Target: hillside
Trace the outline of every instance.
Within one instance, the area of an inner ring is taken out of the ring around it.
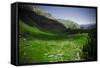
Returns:
[[[20,12],[20,19],[21,19],[26,23],[29,25],[38,27],[39,28],[46,31],[55,32],[60,32],[58,33],[66,32],[66,29],[77,29],[81,27],[76,23],[72,21],[68,20],[58,19],[54,18],[50,13],[42,12],[44,11],[40,10],[40,8],[35,6],[31,9],[33,10],[28,10],[31,8],[27,9],[25,8],[28,6],[23,6],[21,9],[21,6],[19,10]]]
[[[36,11],[37,9],[35,11],[31,11],[25,8],[25,9],[22,7],[19,8],[20,16],[21,21],[22,20],[27,24],[31,26],[35,26],[42,30],[46,31],[55,32],[61,32],[59,33],[64,32],[65,32],[66,28],[63,26],[64,25],[55,20],[49,18],[45,16],[40,14]],[[25,5],[25,7],[26,7],[26,6]]]
[[[58,19],[59,22],[63,24],[66,28],[67,29],[80,29],[80,25],[76,23],[75,22],[70,20]]]

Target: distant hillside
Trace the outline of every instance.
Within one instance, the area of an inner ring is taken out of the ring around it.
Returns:
[[[79,29],[80,27],[80,25],[76,23],[75,22],[70,20],[58,19],[58,21],[64,25],[67,29]]]

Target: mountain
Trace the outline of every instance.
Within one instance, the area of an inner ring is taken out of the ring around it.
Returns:
[[[27,5],[29,6],[23,5],[22,4],[19,8],[19,16],[20,14],[19,18],[27,24],[27,25],[34,26],[42,30],[47,31],[54,32],[58,32],[63,33],[61,32],[66,32],[66,29],[77,29],[81,27],[76,23],[70,20],[57,19],[55,18],[49,13],[43,11],[37,6],[33,6]]]
[[[31,10],[29,9],[31,8],[27,8],[31,6],[20,6],[19,11],[21,21],[22,20],[27,24],[31,26],[35,26],[42,30],[54,32],[65,32],[66,28],[63,26],[64,25],[55,20],[48,18],[46,14],[46,16],[42,15],[45,14],[43,12],[38,9],[40,8],[37,8],[37,7]]]
[[[81,29],[92,29],[96,28],[96,24],[86,24],[84,25],[84,24],[79,26],[81,26]]]

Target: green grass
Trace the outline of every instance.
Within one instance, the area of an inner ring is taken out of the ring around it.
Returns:
[[[81,58],[82,54],[82,50],[83,46],[85,46],[88,42],[88,38],[87,40],[88,35],[87,33],[75,34],[69,35],[65,34],[61,33],[63,34],[54,33],[46,32],[45,30],[45,32],[40,29],[39,29],[36,27],[29,26],[23,22],[21,21],[19,21],[20,25],[19,23],[19,33],[22,34],[18,36],[20,36],[19,41],[19,57],[20,63],[35,63],[50,62],[66,61],[68,61],[83,60],[85,60]]]

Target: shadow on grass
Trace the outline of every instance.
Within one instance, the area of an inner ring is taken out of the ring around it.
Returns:
[[[64,34],[53,35],[49,35],[39,34],[34,34],[36,33],[32,34],[28,33],[25,33],[21,34],[21,38],[22,37],[29,39],[33,39],[44,40],[68,40],[66,39],[71,40],[75,40],[76,38],[76,40],[82,37],[84,35],[80,34],[68,34],[70,35]]]

